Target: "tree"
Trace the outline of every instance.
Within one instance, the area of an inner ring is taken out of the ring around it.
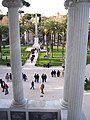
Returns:
[[[0,61],[2,58],[2,35],[3,35],[7,34],[7,36],[9,31],[8,26],[6,26],[0,25]]]
[[[1,50],[2,40],[2,26],[0,26],[0,59],[2,59],[2,55],[1,52],[2,54]],[[2,20],[4,15],[2,14],[0,14],[0,19],[2,25]]]
[[[24,6],[29,7],[30,5],[30,3],[25,1],[26,0],[21,0]]]
[[[50,53],[53,58],[53,43],[55,46],[56,42],[56,33],[58,35],[57,38],[57,49],[58,51],[58,47],[59,45],[61,40],[63,40],[62,43],[63,43],[62,46],[62,60],[64,57],[64,44],[66,40],[66,33],[67,23],[66,25],[67,21],[66,19],[61,22],[56,21],[51,19],[43,19],[41,22],[41,30],[44,35],[48,36],[48,40],[46,40],[47,42],[47,54],[48,52],[48,42],[50,46]]]
[[[31,19],[32,17],[31,18],[32,15],[27,13],[23,15],[24,20],[26,21]]]

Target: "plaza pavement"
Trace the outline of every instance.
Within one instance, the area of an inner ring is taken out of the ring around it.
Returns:
[[[62,75],[58,78],[59,77],[51,77],[51,74],[50,74],[52,70],[57,70],[55,71],[60,70],[62,73],[62,67],[49,67],[51,68],[38,67],[34,66],[36,62],[36,60],[38,56],[37,52],[36,55],[36,56],[33,62],[32,64],[30,60],[30,57],[22,68],[23,73],[25,73],[28,77],[28,79],[25,83],[23,80],[24,94],[25,98],[29,99],[30,100],[34,100],[38,101],[43,102],[51,100],[58,100],[63,98],[63,93],[64,81],[64,77]],[[87,120],[90,120],[90,92],[88,91],[84,91],[83,105],[83,109],[87,118]],[[11,81],[6,83],[9,85],[9,93],[8,95],[4,95],[4,92],[3,94],[1,87],[0,90],[0,99],[13,99],[13,92],[12,87],[12,83]],[[47,82],[45,84],[45,93],[43,97],[40,97],[41,93],[40,92],[41,76],[44,73],[48,74],[47,75]],[[7,72],[10,73],[11,71],[11,67],[4,66],[0,66],[0,79],[1,77],[4,81],[5,80],[5,76]],[[30,88],[31,84],[30,84],[33,79],[34,81],[34,77],[33,77],[35,73],[38,73],[40,76],[40,81],[39,83],[35,83],[35,90],[30,90]],[[87,78],[90,78],[90,65],[87,65],[86,68],[86,74]]]

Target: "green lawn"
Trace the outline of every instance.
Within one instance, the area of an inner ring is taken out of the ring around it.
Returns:
[[[40,52],[39,55],[38,59],[36,63],[37,66],[43,66],[45,64],[50,63],[51,66],[58,66],[63,65],[61,64],[65,61],[62,60],[62,51],[61,53],[62,49],[60,45],[58,52],[57,49],[57,48],[58,47],[54,46],[53,55],[53,57],[51,57],[50,51],[47,56],[46,56],[46,52]],[[45,55],[46,57],[44,57]]]
[[[88,51],[87,54],[87,64],[90,64],[90,51]]]
[[[10,48],[8,47],[4,47],[6,48],[2,48],[2,52],[3,56],[2,55],[2,60],[0,60],[0,65],[7,65],[7,63],[10,63]],[[21,47],[21,51],[22,61],[22,65],[24,65],[24,63],[25,63],[27,59],[30,54],[30,52],[26,52],[26,50],[25,52],[26,48],[31,47],[28,45],[24,45],[26,46],[22,45]],[[7,59],[6,61],[6,57],[7,55]]]
[[[43,57],[46,55],[46,52],[39,52],[39,56],[36,63],[37,66],[43,66],[45,64],[50,63],[51,66],[61,66],[63,62],[64,63],[63,59],[62,61],[62,48],[63,47],[59,46],[59,50],[57,52],[57,47],[55,46],[54,45],[53,56],[52,58],[50,52],[48,53],[47,57]],[[2,52],[3,54],[2,59],[4,60],[0,60],[0,65],[6,65],[8,61],[9,63],[10,61],[10,48],[8,47],[4,47],[6,48],[2,48]],[[28,45],[24,45],[26,46],[22,45],[21,48],[22,63],[23,66],[24,64],[25,63],[27,59],[30,54],[30,52],[25,52],[25,49],[32,46]],[[90,64],[90,51],[88,51],[87,54],[87,64]],[[8,59],[6,61],[6,55]]]
[[[90,90],[90,82],[88,82],[84,87],[85,90]]]

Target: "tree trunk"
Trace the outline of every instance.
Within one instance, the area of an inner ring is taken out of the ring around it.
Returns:
[[[46,37],[46,55],[48,55],[49,50],[48,49],[49,37],[49,33]]]
[[[50,52],[49,50],[50,54],[52,52],[51,48],[52,40],[52,34],[50,34],[49,44],[50,46]]]
[[[22,32],[22,34],[21,41],[23,45],[25,42],[24,36],[24,32]]]
[[[57,43],[57,51],[59,51],[59,34],[58,32]]]
[[[64,60],[64,39],[62,42],[62,60]]]
[[[56,36],[55,30],[54,32],[54,36],[52,38],[54,37],[54,46],[55,44],[56,40],[55,42]]]

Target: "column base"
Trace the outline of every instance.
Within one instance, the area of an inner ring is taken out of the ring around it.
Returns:
[[[66,100],[61,99],[60,101],[61,107],[61,109],[66,109],[67,111],[68,107],[68,102],[64,101]]]
[[[25,98],[21,104],[16,102],[15,100],[12,101],[10,109],[11,108],[27,108],[28,106],[28,100],[26,99]]]
[[[61,120],[67,120],[67,114],[68,110],[62,109],[61,110]],[[82,112],[81,117],[81,119],[79,120],[87,120],[86,116],[85,116],[84,112]]]
[[[79,120],[87,120],[87,119],[83,111],[82,112],[81,119]]]

